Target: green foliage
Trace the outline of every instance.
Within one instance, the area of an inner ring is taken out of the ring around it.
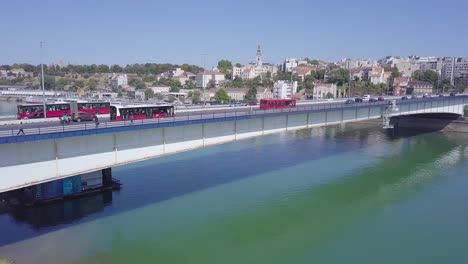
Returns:
[[[236,63],[235,66],[239,68],[240,67],[241,67],[243,66],[239,63]]]
[[[468,117],[468,105],[465,105],[464,108],[464,117]]]
[[[326,98],[329,99],[330,99],[334,98],[334,95],[330,92],[329,92],[326,94]]]
[[[160,78],[158,82],[157,83],[161,85],[171,86],[169,87],[173,88],[181,88],[182,86],[179,80],[170,79],[164,78]]]
[[[178,93],[180,91],[180,87],[171,87],[170,90],[170,92]]]
[[[65,86],[71,82],[71,80],[67,78],[59,78],[56,82],[56,89],[60,90],[64,90]]]
[[[339,86],[343,86],[343,84],[349,81],[349,71],[345,69],[339,68],[340,69],[335,69],[331,71],[329,76],[328,78],[329,82],[334,83],[335,83]]]
[[[55,77],[46,75],[44,77],[44,86],[45,90],[54,90],[56,86]]]
[[[227,94],[225,90],[221,88],[221,89],[218,90],[215,94],[215,99],[216,101],[229,102],[231,101],[231,99]]]
[[[224,60],[224,59],[219,61],[217,67],[219,71],[225,74],[227,74],[230,70],[231,72],[232,66],[232,62],[228,60]]]
[[[145,100],[148,100],[154,97],[154,91],[151,89],[146,89],[145,92]]]
[[[187,80],[184,86],[186,89],[195,89],[196,87],[196,86],[195,82],[191,80]]]
[[[111,72],[115,73],[119,73],[123,71],[122,67],[118,65],[113,65],[110,69]]]
[[[90,79],[90,81],[89,79],[86,85],[88,88],[88,89],[92,91],[96,89],[98,84],[98,81],[94,79]]]
[[[142,90],[146,89],[146,84],[141,79],[137,78],[130,78],[128,82],[129,85],[133,86],[138,90]]]
[[[245,100],[251,102],[257,102],[257,97],[256,99],[257,91],[256,87],[250,87],[245,96],[244,97]]]
[[[201,100],[201,93],[198,91],[194,91],[192,95],[192,102],[195,103],[199,103]]]
[[[435,86],[438,82],[439,76],[437,72],[431,70],[421,71],[419,70],[414,72],[412,77],[413,77],[414,80],[427,81],[431,83]]]
[[[291,80],[292,72],[278,72],[274,79],[276,80],[274,81],[281,80]]]
[[[392,79],[401,77],[402,75],[401,73],[395,65],[391,70],[391,77]]]
[[[216,81],[213,79],[209,80],[209,82],[207,83],[207,87],[210,88],[215,88],[216,86]]]

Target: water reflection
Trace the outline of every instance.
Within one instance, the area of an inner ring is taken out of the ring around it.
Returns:
[[[28,208],[20,207],[15,208],[9,213],[17,223],[26,223],[36,230],[74,222],[94,213],[102,212],[106,206],[111,205],[113,194],[111,190],[96,194],[78,198],[71,200],[59,201],[48,204]]]

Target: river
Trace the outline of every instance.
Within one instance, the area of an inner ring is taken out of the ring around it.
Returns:
[[[120,191],[0,215],[0,257],[8,258],[20,263],[360,263],[468,263],[468,135],[437,132],[423,134],[401,135],[383,131],[379,124],[361,123],[302,130],[266,136],[173,155],[115,168],[112,173],[125,184]]]

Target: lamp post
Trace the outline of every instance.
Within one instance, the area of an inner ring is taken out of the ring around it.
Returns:
[[[40,48],[41,50],[40,54],[41,72],[41,77],[43,96],[43,108],[44,118],[47,118],[46,109],[45,89],[44,80],[44,75],[42,59],[42,51],[43,43],[41,40],[40,44]]]
[[[204,109],[206,105],[205,94],[205,88],[206,84],[205,80],[206,64],[206,53],[202,53],[203,62],[203,66],[202,81],[202,85],[203,91],[202,95],[203,99],[203,107]]]

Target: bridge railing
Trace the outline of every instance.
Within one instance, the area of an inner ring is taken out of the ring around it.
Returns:
[[[159,123],[167,123],[183,121],[198,120],[215,119],[231,117],[248,116],[258,116],[279,113],[310,111],[322,111],[334,109],[361,108],[373,106],[379,106],[388,105],[389,101],[366,102],[348,104],[342,103],[301,105],[294,108],[264,110],[251,108],[251,109],[234,110],[219,112],[214,112],[208,113],[204,112],[183,114],[172,117],[150,119],[115,121],[106,121],[102,122],[97,125],[93,122],[83,123],[76,123],[48,126],[39,125],[31,127],[29,126],[23,128],[24,135],[32,135],[56,133],[77,131],[130,126],[134,126]],[[397,100],[397,104],[414,104],[422,102],[431,102],[446,101],[460,98],[461,96],[455,97],[427,98],[421,98],[409,100]],[[17,136],[19,131],[18,127],[6,130],[0,130],[0,137],[4,137]],[[467,98],[468,96],[462,96]]]

